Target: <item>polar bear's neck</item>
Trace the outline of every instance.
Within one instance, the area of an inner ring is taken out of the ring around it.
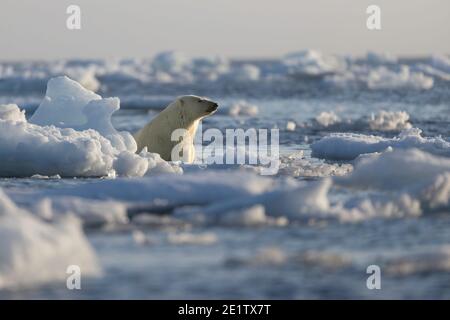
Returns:
[[[197,130],[198,128],[198,127],[200,120],[195,120],[187,129],[191,137],[194,138]]]

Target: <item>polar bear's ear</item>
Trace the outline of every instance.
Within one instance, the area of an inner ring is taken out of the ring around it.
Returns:
[[[184,106],[185,101],[181,98],[179,100],[181,106]]]

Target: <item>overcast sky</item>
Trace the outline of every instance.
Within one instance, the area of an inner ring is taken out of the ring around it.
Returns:
[[[230,57],[272,57],[307,48],[314,48],[329,53],[341,53],[360,54],[369,50],[403,54],[417,55],[433,53],[450,53],[450,0],[265,0],[60,0],[0,0],[0,59],[47,59],[76,57],[83,58],[147,57],[164,50],[179,50],[191,55],[222,55]],[[366,9],[369,4],[378,4],[381,8],[382,31],[369,31],[366,27]],[[66,7],[74,3],[81,7],[82,30],[71,31],[66,28]]]

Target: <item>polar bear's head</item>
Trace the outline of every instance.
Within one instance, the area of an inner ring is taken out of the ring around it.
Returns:
[[[187,122],[199,120],[216,112],[218,105],[217,103],[206,98],[193,95],[185,95],[177,98],[174,104],[180,113],[182,117],[184,117]]]

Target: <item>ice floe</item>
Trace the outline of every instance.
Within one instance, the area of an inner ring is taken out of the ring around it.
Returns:
[[[0,169],[0,176],[17,177],[32,176],[37,174],[47,176],[59,175],[65,177],[88,176],[142,176],[152,170],[167,172],[178,171],[158,156],[144,151],[140,155],[135,154],[137,147],[133,137],[127,132],[117,132],[111,124],[111,114],[119,109],[119,100],[115,98],[103,99],[98,95],[84,88],[76,82],[66,77],[59,77],[49,80],[46,96],[36,112],[28,122],[16,105],[6,105],[0,106],[0,157],[2,165]]]
[[[352,207],[348,212],[348,216],[354,218],[360,214],[365,218],[370,215],[379,216],[417,216],[421,214],[424,208],[427,212],[438,211],[448,211],[450,203],[450,159],[433,155],[416,149],[409,149],[405,150],[389,150],[383,153],[365,156],[356,162],[353,172],[346,176],[334,178],[334,182],[338,185],[361,190],[377,190],[381,192],[390,192],[387,196],[348,200],[347,207]]]
[[[312,144],[311,147],[313,157],[335,160],[352,160],[362,154],[380,152],[389,147],[396,149],[416,148],[436,155],[446,156],[450,156],[450,143],[441,137],[422,137],[420,128],[412,128],[402,131],[398,137],[390,138],[386,138],[379,136],[348,133],[341,133],[331,134]]]

